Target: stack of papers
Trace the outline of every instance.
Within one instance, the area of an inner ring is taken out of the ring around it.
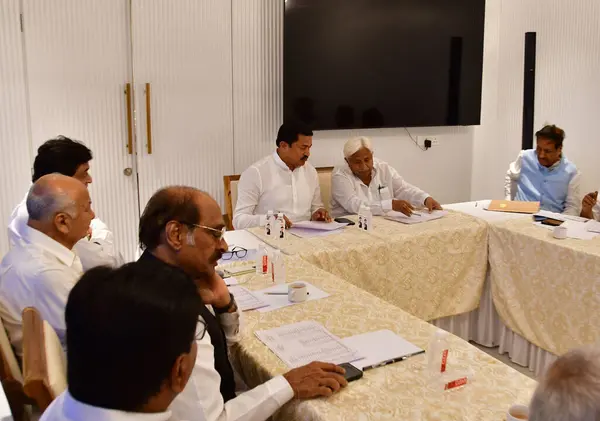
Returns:
[[[424,350],[416,346],[389,330],[379,330],[342,339],[344,344],[358,352],[363,358],[353,362],[354,366],[364,371],[370,369],[401,361],[415,355],[424,353]]]
[[[394,211],[388,212],[385,217],[386,219],[407,224],[415,224],[429,221],[439,219],[447,215],[449,213],[446,211],[441,211],[437,210],[430,213],[426,210],[421,210],[414,213],[410,216],[407,216],[402,213]]]
[[[333,222],[303,221],[292,224],[294,225],[287,231],[290,233],[301,238],[309,238],[334,234],[339,233],[347,224],[343,223]]]
[[[255,331],[256,336],[290,368],[296,368],[317,361],[339,364],[353,361],[361,358],[356,351],[346,345],[338,338],[321,325],[313,321],[305,321],[267,330]]]
[[[535,219],[536,218],[545,218],[552,219],[560,221],[565,221],[570,220],[584,223],[588,221],[586,218],[580,217],[578,216],[566,215],[543,210],[533,215]]]
[[[268,306],[268,304],[262,300],[260,296],[257,295],[245,288],[240,286],[228,286],[230,293],[234,295],[236,303],[242,311],[246,311],[261,308]]]
[[[564,222],[560,226],[567,228],[567,236],[568,238],[584,240],[590,240],[600,235],[598,232],[593,231],[594,227],[589,225],[588,226],[589,222],[581,222],[574,220],[569,219],[565,220],[563,218]],[[556,228],[553,226],[545,225],[540,222],[534,222],[535,225],[545,228],[552,231]],[[591,227],[592,230],[588,229]]]
[[[600,222],[593,220],[591,220],[586,223],[586,227],[588,232],[600,233]]]

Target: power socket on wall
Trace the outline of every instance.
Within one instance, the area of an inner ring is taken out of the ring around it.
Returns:
[[[420,147],[425,148],[425,143],[426,139],[431,141],[431,146],[437,146],[439,145],[439,141],[437,137],[435,136],[417,136],[416,139],[417,143]]]

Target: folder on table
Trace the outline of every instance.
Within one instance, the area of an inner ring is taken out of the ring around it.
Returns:
[[[516,213],[529,214],[534,214],[539,212],[540,206],[540,202],[509,201],[505,200],[492,200],[487,210],[491,211],[502,212]]]

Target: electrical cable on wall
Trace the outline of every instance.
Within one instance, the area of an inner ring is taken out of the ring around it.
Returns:
[[[404,128],[405,130],[409,136],[411,140],[415,143],[417,147],[423,151],[427,151],[429,149],[428,147],[424,147],[420,146],[416,140],[413,137],[409,131],[405,126]]]

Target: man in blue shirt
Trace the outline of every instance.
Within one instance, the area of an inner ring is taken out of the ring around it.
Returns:
[[[505,180],[505,190],[506,200],[527,201],[538,201],[542,210],[573,215],[578,215],[581,202],[580,195],[580,183],[581,175],[576,166],[565,157],[562,151],[565,132],[555,125],[547,125],[536,133],[536,149],[521,151],[515,162],[510,164]]]

